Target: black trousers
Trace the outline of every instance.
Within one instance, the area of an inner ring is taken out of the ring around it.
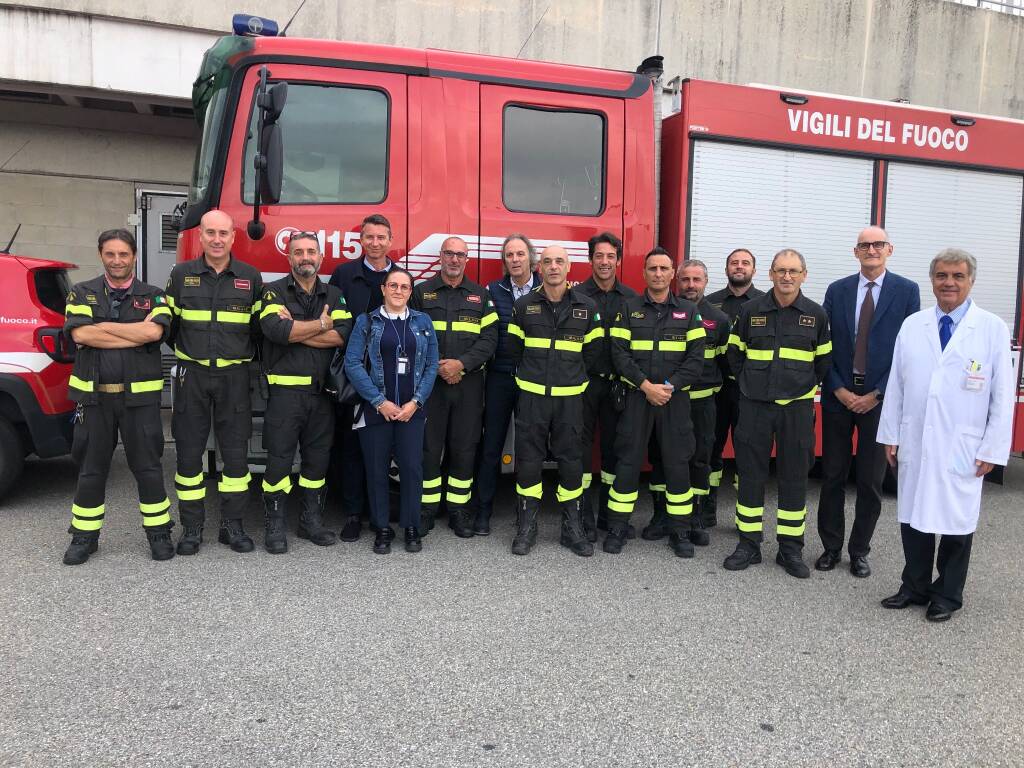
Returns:
[[[882,486],[887,464],[883,446],[875,442],[881,411],[881,403],[865,414],[857,414],[844,408],[840,411],[822,409],[822,482],[818,507],[818,532],[825,550],[842,550],[845,536],[845,492],[852,456],[852,443],[855,430],[857,435],[856,466],[856,492],[855,515],[848,546],[850,557],[865,556],[870,552],[870,542],[880,514]]]
[[[330,484],[340,495],[341,514],[345,518],[360,518],[367,510],[366,471],[364,465],[361,443],[357,430],[353,430],[355,405],[335,405],[334,440],[331,451],[329,472]]]
[[[298,482],[301,488],[320,489],[325,485],[334,431],[334,405],[326,394],[296,391],[272,385],[264,417],[264,444],[267,450],[267,461],[262,488],[265,493],[289,493],[292,486],[290,475],[296,450],[300,449],[301,467]]]
[[[186,366],[179,362],[175,386],[172,427],[177,453],[177,473],[175,479],[182,525],[196,526],[204,524],[206,487],[203,476],[203,462],[212,423],[218,452],[223,464],[218,490],[221,495],[221,513],[224,520],[242,519],[246,506],[250,477],[247,460],[248,444],[252,430],[248,364],[242,364],[208,371],[204,366]]]
[[[615,409],[611,394],[613,381],[608,378],[595,376],[591,378],[589,385],[583,396],[583,416],[581,453],[583,476],[583,487],[586,495],[593,483],[593,446],[596,429],[598,435],[600,459],[600,486],[610,487],[615,478],[615,470],[617,459],[615,451],[615,435],[620,416],[619,412]]]
[[[963,535],[941,535],[919,531],[906,523],[901,523],[901,535],[906,564],[902,574],[903,589],[915,597],[932,601],[951,611],[961,609],[963,602],[963,589],[966,581],[974,533]],[[932,581],[933,567],[939,572],[937,578]],[[936,541],[938,537],[938,552],[936,561]]]
[[[689,480],[694,496],[708,495],[710,482],[710,462],[715,438],[716,416],[715,400],[714,395],[690,400],[690,414],[695,440],[695,448],[689,463]],[[652,467],[650,475],[650,489],[653,493],[666,491],[664,469],[662,465],[660,446],[655,438],[649,441],[648,457]]]
[[[370,523],[379,529],[386,529],[389,524],[389,471],[392,457],[397,464],[400,476],[400,524],[402,528],[419,527],[422,489],[422,466],[425,420],[421,417],[415,417],[407,422],[394,421],[365,426],[355,431],[360,441],[365,460],[367,487],[370,503]]]
[[[478,370],[463,376],[459,384],[451,385],[438,377],[425,407],[426,422],[422,463],[423,487],[422,502],[424,513],[436,514],[444,488],[446,504],[449,512],[467,507],[471,497],[477,447],[480,442],[485,380],[484,371]],[[448,474],[446,484],[441,473],[443,459],[446,463]]]
[[[757,547],[762,542],[765,486],[769,479],[769,470],[772,447],[775,445],[778,494],[776,532],[780,548],[802,549],[805,529],[807,478],[815,439],[813,399],[798,400],[786,405],[750,400],[744,397],[740,400],[739,419],[734,438],[739,479],[736,521],[740,537]]]
[[[556,495],[558,502],[566,502],[582,497],[582,466],[580,453],[582,425],[582,395],[564,396],[544,396],[522,391],[519,395],[515,424],[516,430],[517,494],[538,500],[542,498],[542,469],[549,447],[558,467],[559,484]]]
[[[518,398],[518,389],[513,374],[498,371],[488,370],[486,374],[483,422],[483,433],[479,446],[476,474],[476,491],[480,513],[489,516],[492,510],[498,479],[501,469],[502,454],[509,426]]]
[[[710,487],[715,490],[720,486],[724,464],[722,455],[731,429],[734,437],[734,452],[735,450],[735,434],[738,422],[740,393],[739,388],[735,381],[727,378],[723,383],[722,387],[715,397],[716,412],[715,437],[710,462]]]
[[[72,510],[71,531],[100,531],[105,515],[105,488],[113,453],[118,443],[118,435],[124,445],[126,459],[137,483],[143,526],[147,528],[164,527],[169,529],[172,525],[169,513],[170,502],[165,491],[161,462],[164,440],[159,404],[125,407],[123,394],[98,394],[98,404],[80,407],[80,419],[75,423],[71,455],[80,469]]]
[[[670,523],[678,529],[689,528],[693,509],[689,475],[689,462],[695,450],[695,439],[690,416],[690,401],[687,392],[676,392],[665,406],[652,406],[641,391],[637,389],[627,392],[625,408],[618,425],[615,447],[618,458],[614,482],[610,490],[608,506],[609,523],[627,523],[638,498],[639,477],[648,444],[652,437],[657,442],[665,478],[666,506]]]

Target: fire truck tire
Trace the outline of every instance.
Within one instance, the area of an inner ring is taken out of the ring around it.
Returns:
[[[4,497],[19,477],[22,471],[24,463],[24,451],[21,439],[16,428],[6,419],[0,416],[0,500]]]

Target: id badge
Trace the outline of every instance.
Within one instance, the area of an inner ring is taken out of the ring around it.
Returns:
[[[981,391],[984,387],[986,376],[979,374],[972,374],[970,373],[965,376],[964,385],[964,389],[967,391]]]
[[[408,371],[408,366],[409,360],[407,356],[399,356],[397,359],[397,371],[398,375],[406,375]]]

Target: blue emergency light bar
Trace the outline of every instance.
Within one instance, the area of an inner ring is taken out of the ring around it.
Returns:
[[[267,36],[271,37],[278,36],[279,32],[279,27],[276,21],[262,17],[245,14],[235,14],[232,18],[232,28],[235,35],[242,36]]]

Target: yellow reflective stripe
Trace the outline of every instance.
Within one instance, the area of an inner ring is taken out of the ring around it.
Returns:
[[[615,474],[601,469],[600,476],[601,484],[612,485],[616,478]]]
[[[260,313],[263,307],[262,300],[257,300],[252,306],[251,315],[256,316]]]
[[[193,487],[203,485],[204,476],[201,472],[195,476],[187,477],[176,473],[174,477],[174,482],[179,485]]]
[[[731,333],[728,338],[727,346],[731,345],[737,347],[741,351],[745,351],[747,347],[746,343],[735,333]]]
[[[760,518],[755,522],[749,522],[745,521],[737,515],[735,521],[738,530],[742,532],[759,532],[763,530],[763,522]]]
[[[438,492],[433,494],[421,494],[421,504],[435,504],[440,502],[442,493]]]
[[[105,512],[105,504],[90,508],[80,506],[76,504],[72,504],[72,514],[81,518],[98,518],[103,516]]]
[[[439,475],[438,477],[429,479],[424,479],[423,484],[423,488],[426,489],[439,488],[442,483],[442,479]]]
[[[693,390],[688,393],[691,400],[705,398],[714,394],[721,390],[721,386],[711,388],[698,390]]]
[[[248,358],[244,359],[217,359],[215,362],[216,367],[224,367],[246,363],[251,361],[252,358]]]
[[[750,507],[737,503],[736,505],[737,513],[747,517],[763,517],[763,507]]]
[[[832,343],[833,342],[829,341],[825,343],[818,346],[815,351],[815,355],[818,356],[824,355],[832,352]]]
[[[709,482],[710,486],[716,488],[720,486],[723,475],[723,470],[715,470],[710,473],[709,478]]]
[[[283,386],[303,386],[312,384],[312,376],[298,376],[286,375],[268,374],[267,379],[269,384]]]
[[[548,338],[534,337],[529,337],[523,336],[524,343],[527,348],[551,348],[552,340]]]
[[[267,481],[265,477],[264,478],[261,485],[263,493],[275,493],[280,492],[289,493],[292,487],[292,482],[290,476],[286,475],[285,477],[276,483],[272,484]]]
[[[207,322],[211,321],[212,315],[211,311],[209,310],[182,309],[179,314],[183,320],[199,322]]]
[[[298,481],[298,485],[303,488],[316,489],[324,487],[327,479],[323,478],[317,480],[309,479],[300,474]]]
[[[772,360],[774,356],[774,350],[770,349],[765,350],[748,348],[746,350],[746,355],[748,359],[759,360]]]
[[[654,343],[653,340],[630,340],[630,349],[644,351],[653,351],[654,347]]]
[[[692,489],[688,489],[686,492],[679,494],[675,494],[670,492],[666,492],[666,500],[671,503],[682,504],[693,499],[692,498],[693,494]]]
[[[807,512],[806,507],[799,510],[789,510],[777,509],[777,519],[781,520],[798,521],[803,521],[806,517]]]
[[[206,492],[206,487],[203,486],[196,489],[188,490],[176,489],[176,495],[179,501],[188,501],[197,500],[205,498]]]
[[[588,472],[584,472],[582,475],[582,486],[585,491],[591,487],[592,479],[592,473]]]
[[[559,503],[570,501],[580,497],[583,492],[582,486],[579,487],[573,490],[566,489],[560,485],[558,485],[556,491],[556,498]]]
[[[467,504],[470,500],[472,495],[471,492],[459,493],[449,487],[445,495],[446,501],[456,504]]]
[[[777,404],[782,405],[787,405],[796,401],[815,398],[814,397],[817,391],[817,384],[807,393],[792,399],[781,399],[773,401]]]
[[[686,336],[686,341],[691,341],[702,338],[705,338],[707,334],[706,333],[703,327],[696,327],[688,330]]]
[[[330,314],[332,320],[344,320],[351,319],[352,315],[345,309],[339,309],[335,310],[332,310]]]
[[[604,336],[604,330],[602,326],[597,326],[587,333],[584,337],[584,344],[589,343],[595,340]]]
[[[666,503],[666,513],[673,516],[687,516],[692,514],[693,508],[692,503],[682,504],[676,504]]]
[[[498,316],[496,312],[492,311],[481,318],[480,325],[481,328],[485,328],[489,326],[498,320]]]
[[[269,315],[278,313],[284,306],[280,304],[275,303],[271,304],[267,304],[262,310],[259,315],[260,320],[261,319]]]
[[[525,339],[525,334],[521,328],[514,322],[510,322],[507,329],[508,333],[512,335],[516,336],[521,339]]]
[[[612,327],[609,332],[610,337],[623,339],[627,341],[631,339],[631,332],[629,329],[618,327]]]
[[[168,510],[154,515],[143,515],[143,524],[144,528],[149,527],[153,527],[167,525],[171,523],[171,518]]]
[[[251,474],[247,473],[244,477],[236,478],[226,476],[222,474],[221,479],[218,483],[218,490],[222,493],[235,493],[246,492],[251,479]]]
[[[207,359],[195,359],[186,354],[175,345],[175,356],[180,359],[192,362],[206,366],[210,366],[210,361]]]
[[[94,382],[83,380],[72,374],[69,379],[69,386],[84,392],[94,392]]]
[[[814,358],[814,352],[785,347],[780,347],[778,351],[780,359],[785,359],[802,361],[807,362],[812,362]]]
[[[722,355],[726,354],[728,347],[728,342],[716,348],[717,355]]]
[[[554,345],[554,349],[559,350],[573,352],[582,352],[583,343],[563,340],[555,340]]]
[[[695,496],[700,496],[709,495],[709,490],[705,488],[699,488],[695,487],[691,489]]]
[[[433,320],[432,324],[435,331],[447,331],[448,325],[446,321],[440,320]]]
[[[154,503],[144,503],[140,502],[139,508],[141,513],[144,515],[156,515],[170,508],[170,500],[166,496],[162,501]]]
[[[613,488],[609,489],[609,498],[619,501],[636,501],[639,495],[638,491],[628,492],[621,492],[617,491]]]
[[[590,381],[588,381],[578,385],[547,388],[541,385],[516,377],[516,381],[517,385],[521,390],[542,396],[546,395],[557,396],[569,396],[581,394],[585,391]]]
[[[73,518],[71,524],[74,529],[85,531],[96,531],[102,528],[105,509],[105,505],[91,508],[82,507],[76,504],[72,504],[72,511]]]
[[[92,317],[93,313],[91,306],[80,304],[66,304],[66,314],[77,314]]]
[[[165,314],[169,316],[172,314],[170,307],[166,306],[158,306],[152,310],[151,315],[153,316]]]
[[[459,321],[452,321],[450,330],[453,332],[460,332],[478,334],[481,332],[481,326],[477,324]]]
[[[545,395],[545,387],[533,383],[516,377],[517,386],[524,391],[540,395]]]
[[[709,347],[705,347],[704,352],[704,359],[713,359],[718,353],[718,348]]]
[[[687,341],[674,341],[660,340],[658,343],[658,347],[659,351],[670,352],[685,352],[687,348]]]
[[[781,523],[777,523],[776,530],[777,535],[797,536],[801,536],[805,533],[806,523],[802,523],[798,525],[786,525]]]
[[[586,381],[579,385],[571,386],[564,386],[560,387],[556,386],[550,388],[550,394],[553,396],[570,396],[582,394],[587,388],[589,381]]]
[[[249,323],[251,319],[251,315],[248,313],[218,310],[216,313],[216,321],[227,323],[245,324]]]
[[[632,513],[636,502],[631,501],[620,501],[609,499],[607,503],[607,506],[610,511],[627,514]]]
[[[656,484],[654,483],[649,483],[649,491],[653,493],[658,492],[662,493],[666,492],[667,488],[665,483]]]
[[[524,487],[516,483],[516,491],[518,495],[539,499],[542,499],[543,489],[543,483],[538,483],[532,486]]]
[[[130,393],[138,393],[158,391],[162,390],[164,383],[162,379],[157,379],[155,380],[149,380],[134,382],[130,382]]]
[[[173,296],[166,293],[164,297],[166,301],[168,306],[177,314],[178,312],[175,300]]]
[[[471,488],[473,480],[470,478],[465,480],[451,476],[448,476],[448,486],[463,489]]]

